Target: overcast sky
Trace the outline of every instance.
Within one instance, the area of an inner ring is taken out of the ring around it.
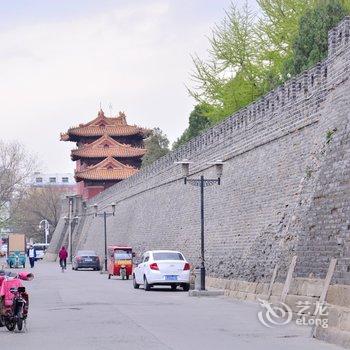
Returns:
[[[75,144],[59,141],[59,134],[72,126],[89,121],[97,115],[100,103],[108,116],[110,103],[114,115],[120,110],[125,111],[129,123],[151,128],[160,127],[173,142],[186,128],[188,116],[195,102],[188,95],[184,84],[190,84],[189,74],[192,68],[190,54],[197,53],[203,57],[208,47],[207,37],[213,25],[224,17],[224,10],[229,7],[230,0],[28,0],[0,0],[0,117],[1,125],[0,140],[20,140],[29,151],[37,154],[42,164],[42,170],[49,172],[73,172],[74,163],[70,161],[69,151]],[[244,0],[235,0],[236,4]]]

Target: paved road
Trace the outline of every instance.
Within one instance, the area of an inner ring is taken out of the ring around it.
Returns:
[[[286,350],[300,348],[304,350],[334,350],[340,348],[309,338],[310,329],[292,325],[277,329],[268,329],[258,323],[257,316],[258,308],[256,304],[239,302],[224,297],[210,298],[191,298],[183,291],[157,290],[148,292],[133,289],[131,281],[108,280],[106,275],[88,271],[74,271],[60,272],[57,265],[52,263],[39,263],[35,268],[35,280],[26,283],[31,295],[31,308],[27,333],[11,333],[0,327],[0,349],[13,350],[36,350],[40,349],[57,350],[104,350],[145,349],[160,350],[175,349],[182,350],[213,349],[217,350],[236,349],[242,350],[253,349]]]

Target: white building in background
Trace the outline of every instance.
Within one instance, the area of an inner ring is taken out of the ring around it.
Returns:
[[[48,186],[52,187],[63,188],[62,189],[75,191],[76,187],[76,182],[72,173],[51,173],[35,172],[29,180],[28,185],[32,187],[48,187]]]

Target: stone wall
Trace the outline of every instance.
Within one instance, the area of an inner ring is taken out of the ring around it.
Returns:
[[[345,280],[350,269],[347,263],[349,256],[348,240],[350,224],[347,220],[349,201],[349,173],[347,131],[349,118],[350,84],[349,80],[350,56],[349,32],[350,18],[345,18],[343,22],[329,33],[329,55],[325,60],[309,70],[287,82],[260,99],[123,182],[117,184],[92,199],[87,205],[97,203],[101,211],[112,202],[116,203],[116,215],[108,219],[108,244],[131,244],[138,253],[150,249],[180,249],[195,266],[199,262],[200,232],[199,189],[182,183],[181,170],[174,162],[187,158],[193,162],[191,173],[194,178],[202,174],[208,177],[215,177],[215,170],[207,163],[219,159],[226,161],[221,185],[208,187],[205,191],[205,209],[206,263],[209,274],[218,277],[240,278],[249,281],[268,281],[277,262],[280,266],[278,280],[283,280],[291,255],[300,254],[296,272],[302,276],[313,275],[324,278],[331,256],[341,259],[335,278]],[[74,248],[92,248],[103,254],[103,228],[102,219],[86,215],[76,227],[74,234]],[[51,253],[55,253],[55,248],[50,248]],[[61,235],[58,229],[55,235]],[[92,211],[87,209],[85,215]]]

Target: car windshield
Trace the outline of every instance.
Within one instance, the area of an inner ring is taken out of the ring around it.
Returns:
[[[93,251],[78,251],[77,254],[79,256],[96,256],[96,253]]]
[[[127,260],[132,259],[132,254],[124,251],[115,251],[114,254],[114,259],[117,260]]]
[[[153,254],[153,258],[155,261],[162,260],[184,260],[184,259],[181,253],[173,252],[156,252],[154,253]]]

